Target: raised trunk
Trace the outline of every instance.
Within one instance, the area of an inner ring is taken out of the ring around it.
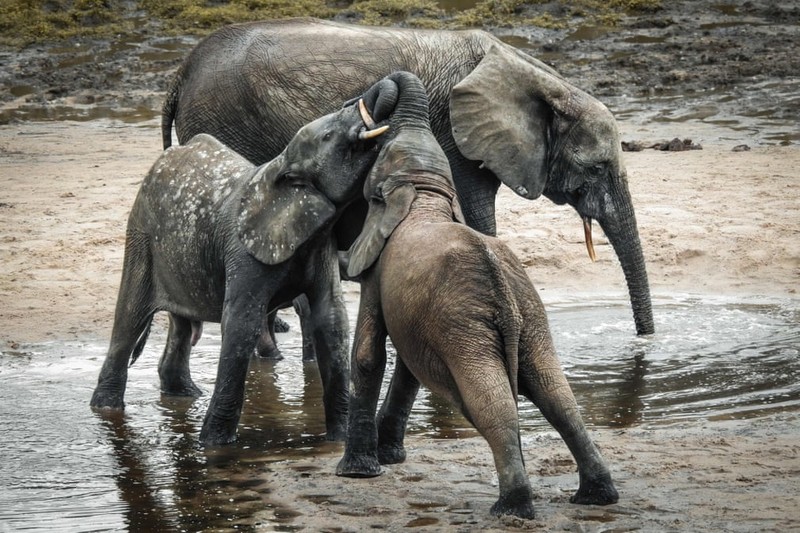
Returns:
[[[388,77],[398,84],[400,95],[399,100],[392,118],[392,125],[399,128],[408,127],[413,127],[430,129],[428,102],[427,94],[424,86],[418,78],[406,72],[397,72]]]

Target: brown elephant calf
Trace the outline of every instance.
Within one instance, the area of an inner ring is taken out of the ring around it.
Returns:
[[[543,305],[518,259],[500,240],[483,235],[462,224],[448,161],[430,130],[424,87],[410,74],[402,78],[402,92],[416,85],[421,98],[408,99],[419,105],[398,107],[391,121],[391,134],[364,186],[369,209],[365,227],[346,258],[348,275],[361,280],[361,299],[351,363],[352,388],[346,449],[336,474],[364,478],[381,474],[380,465],[404,461],[403,439],[406,421],[420,382],[458,407],[490,444],[499,476],[500,496],[490,511],[495,515],[509,514],[533,518],[532,492],[521,452],[517,405],[518,393],[530,399],[565,440],[577,463],[581,485],[570,501],[585,504],[611,504],[619,500],[608,469],[586,430],[573,395],[555,353]],[[387,399],[376,422],[375,415],[386,358],[385,344],[387,333],[396,348],[399,359]]]

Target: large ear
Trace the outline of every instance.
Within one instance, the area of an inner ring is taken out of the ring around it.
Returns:
[[[312,187],[298,182],[286,177],[277,176],[278,165],[268,164],[261,168],[252,179],[241,200],[238,215],[238,230],[239,238],[252,255],[265,264],[274,265],[288,260],[302,244],[333,219],[336,213],[335,206],[321,193]]]
[[[411,205],[416,197],[416,190],[412,184],[407,183],[397,186],[385,194],[382,200],[374,198],[370,200],[368,213],[361,233],[349,251],[349,263],[347,269],[347,276],[354,279],[375,263],[379,257],[388,238],[395,229],[409,213]]]
[[[544,189],[547,177],[548,126],[553,115],[553,107],[557,100],[568,97],[563,80],[554,75],[553,71],[526,59],[515,51],[494,44],[475,69],[453,88],[450,101],[450,115],[454,139],[461,153],[469,159],[481,161],[505,184],[518,194],[529,199],[537,198]]]

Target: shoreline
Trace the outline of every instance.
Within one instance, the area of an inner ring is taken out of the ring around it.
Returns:
[[[134,126],[112,121],[85,122],[39,122],[0,127],[0,158],[3,168],[0,202],[0,261],[5,266],[0,276],[0,305],[4,310],[0,325],[0,344],[109,335],[121,270],[127,215],[142,178],[161,151],[156,121]],[[800,203],[795,195],[784,193],[793,189],[796,169],[800,167],[800,148],[793,146],[756,146],[745,152],[732,152],[730,143],[706,144],[702,150],[679,152],[642,151],[624,153],[653,298],[675,295],[797,298],[800,279]],[[569,206],[557,206],[543,198],[529,202],[502,186],[497,198],[498,234],[520,258],[545,302],[612,297],[627,300],[627,289],[616,256],[597,225],[593,231],[598,260],[593,264],[586,255],[580,219]],[[652,130],[622,137],[656,138]]]

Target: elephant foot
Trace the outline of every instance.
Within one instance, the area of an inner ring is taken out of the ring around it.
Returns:
[[[376,456],[372,454],[365,454],[359,455],[349,454],[346,452],[344,457],[342,458],[337,466],[336,473],[337,476],[357,478],[366,478],[375,477],[381,475],[383,471]]]
[[[98,388],[93,393],[90,403],[90,407],[97,409],[123,410],[125,406],[123,399],[123,395],[116,391],[103,390]]]
[[[285,333],[290,331],[290,326],[288,322],[276,315],[273,327],[274,332],[279,333]]]
[[[161,391],[164,395],[184,397],[198,397],[203,394],[202,390],[196,386],[192,379],[188,376],[183,378],[166,380],[162,380],[161,385]]]
[[[586,505],[610,505],[618,502],[619,497],[618,493],[613,484],[610,475],[606,474],[600,478],[595,480],[581,482],[579,489],[570,499],[571,503]]]
[[[235,420],[232,424],[230,421],[216,419],[215,417],[207,415],[200,433],[199,438],[200,443],[205,446],[217,446],[230,444],[236,441],[236,429],[237,423]]]
[[[520,487],[500,496],[497,502],[491,508],[490,513],[494,516],[498,516],[510,515],[525,519],[533,519],[535,515],[530,488],[526,487]]]
[[[345,442],[347,435],[346,425],[342,424],[335,424],[337,425],[329,426],[326,430],[326,440],[332,442]]]
[[[379,446],[378,451],[378,459],[381,464],[396,464],[403,463],[406,459],[406,453],[403,445],[397,446]]]
[[[276,348],[272,349],[261,350],[257,349],[256,354],[259,358],[264,360],[275,361],[275,362],[283,360],[284,358],[280,350]]]
[[[309,343],[303,343],[303,351],[302,360],[305,362],[311,362],[316,361],[317,357],[316,356],[316,350],[313,342]]]
[[[280,350],[271,338],[265,341],[264,337],[260,337],[255,352],[258,357],[262,359],[274,361],[279,361],[283,359],[283,356]]]

